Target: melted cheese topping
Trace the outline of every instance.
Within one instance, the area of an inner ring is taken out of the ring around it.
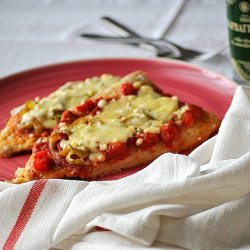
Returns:
[[[34,107],[23,115],[22,118],[21,125],[25,125],[32,122],[35,119],[42,123],[45,128],[53,128],[56,124],[55,115],[57,112],[61,113],[66,110],[71,108],[81,103],[85,100],[99,93],[101,93],[108,88],[118,83],[122,78],[111,75],[105,74],[100,77],[95,77],[87,79],[83,81],[68,82],[47,97],[40,99],[36,98],[34,101]]]
[[[122,126],[117,123],[109,123],[103,124],[99,123],[88,125],[77,123],[79,124],[71,129],[72,133],[69,140],[71,146],[75,148],[82,149],[88,149],[92,152],[95,153],[99,143],[104,145],[113,142],[117,142],[117,141],[125,143],[129,137],[133,135],[135,131],[132,127]]]
[[[160,126],[167,122],[171,117],[172,114],[178,110],[178,97],[165,97],[155,92],[151,86],[142,86],[139,90],[136,96],[135,95],[123,96],[120,99],[111,101],[105,104],[101,112],[99,112],[94,116],[83,117],[78,119],[70,125],[60,126],[60,132],[67,132],[69,135],[69,139],[60,143],[64,149],[68,144],[75,148],[92,152],[97,158],[98,156],[96,153],[99,146],[118,141],[121,142],[126,143],[129,137],[132,137],[137,131],[141,131],[153,133],[160,133]],[[138,146],[143,142],[138,140],[137,144]],[[90,152],[90,159],[93,159]]]

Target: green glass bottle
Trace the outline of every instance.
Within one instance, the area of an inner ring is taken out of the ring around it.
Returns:
[[[249,83],[250,83],[250,0],[227,0],[227,13],[228,21],[229,39],[231,55],[233,65],[239,77]]]

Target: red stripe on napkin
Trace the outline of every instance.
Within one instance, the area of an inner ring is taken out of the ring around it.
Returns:
[[[47,180],[37,180],[39,181],[35,181],[24,203],[20,213],[14,226],[11,231],[9,236],[6,241],[4,247],[3,245],[3,250],[8,250],[13,249],[16,243],[24,229],[30,218],[37,202],[47,182]]]

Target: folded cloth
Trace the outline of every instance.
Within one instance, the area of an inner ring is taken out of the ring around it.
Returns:
[[[0,195],[0,223],[1,227],[0,236],[0,249],[7,249],[86,249],[213,249],[250,248],[250,133],[249,129],[250,119],[250,89],[245,87],[238,87],[235,94],[232,104],[223,121],[218,135],[206,142],[195,150],[188,156],[168,153],[161,156],[143,170],[120,180],[93,182],[62,180],[41,180],[20,185],[14,186],[5,183],[1,184],[2,191]]]

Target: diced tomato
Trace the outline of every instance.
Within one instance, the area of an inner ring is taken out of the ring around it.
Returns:
[[[103,98],[98,98],[96,99],[91,99],[87,100],[83,103],[82,104],[77,106],[76,109],[77,112],[80,116],[84,116],[89,114],[93,112],[92,111],[96,109],[97,107],[98,102]]]
[[[47,150],[41,150],[43,151],[36,152],[34,155],[34,169],[39,172],[42,172],[47,170],[49,163],[50,159],[46,151]]]
[[[145,135],[144,140],[150,144],[154,144],[158,143],[159,139],[159,135],[158,134],[154,134],[146,132]]]
[[[68,110],[64,111],[61,118],[61,122],[70,123],[71,123],[78,117],[71,111]]]
[[[89,114],[96,106],[96,102],[95,104],[94,100],[93,100],[89,99],[91,100],[87,100],[83,103],[77,106],[76,107],[77,112],[81,113],[83,115]]]
[[[48,156],[48,157],[52,159],[53,157],[49,147],[49,143],[47,141],[45,142],[41,142],[35,143],[32,149],[32,153],[36,153],[42,151],[46,151],[46,152]]]
[[[134,95],[138,92],[137,91],[133,86],[132,84],[127,82],[128,83],[123,83],[121,86],[121,91],[123,95]]]
[[[171,146],[172,143],[175,137],[178,135],[179,131],[178,125],[172,120],[169,121],[169,122],[161,126],[160,131],[160,136],[163,141],[167,146]]]
[[[183,114],[182,121],[183,125],[187,126],[188,127],[192,127],[194,124],[195,120],[196,120],[200,117],[202,113],[202,109],[201,108],[194,105],[188,105],[188,110]]]
[[[151,146],[159,142],[159,134],[154,134],[147,132],[143,134],[143,137],[139,137],[143,139],[143,141],[141,145],[142,148],[146,148]]]
[[[121,142],[114,142],[116,143],[112,143],[108,144],[108,145],[107,149],[105,153],[105,157],[108,159],[123,159],[127,157],[129,153],[128,152],[126,144]]]
[[[96,115],[97,112],[101,110],[101,107],[100,109],[97,105],[90,113],[90,115],[94,115],[92,116]]]

